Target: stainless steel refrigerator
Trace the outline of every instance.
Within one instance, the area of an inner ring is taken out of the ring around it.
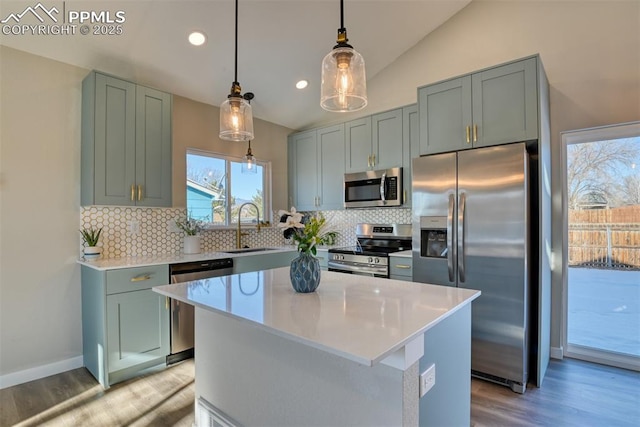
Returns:
[[[510,386],[515,392],[525,392],[528,374],[529,307],[529,268],[531,252],[530,235],[530,183],[528,154],[524,142],[420,157],[413,160],[413,281],[480,290],[482,295],[472,303],[472,375]]]

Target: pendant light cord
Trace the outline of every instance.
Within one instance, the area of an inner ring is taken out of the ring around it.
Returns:
[[[341,0],[340,3],[340,28],[343,29],[344,29],[344,0]]]
[[[238,0],[236,0],[235,3],[235,57],[234,81],[236,84],[238,81],[237,75],[238,61]]]

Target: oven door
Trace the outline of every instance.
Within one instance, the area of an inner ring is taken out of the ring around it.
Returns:
[[[389,278],[388,266],[367,264],[349,261],[329,260],[328,263],[328,271],[340,272],[343,273],[361,275],[372,277]]]

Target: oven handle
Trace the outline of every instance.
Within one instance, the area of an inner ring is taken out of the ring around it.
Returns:
[[[386,267],[379,267],[361,266],[339,262],[329,261],[328,264],[328,268],[337,271],[344,271],[351,272],[366,273],[386,275],[388,270]]]
[[[380,183],[380,195],[382,203],[382,204],[386,204],[386,192],[385,188],[386,182],[386,170],[382,175]]]

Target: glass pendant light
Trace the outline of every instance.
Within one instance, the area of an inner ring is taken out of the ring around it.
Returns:
[[[256,160],[252,153],[251,146],[251,142],[249,139],[248,149],[241,167],[241,173],[246,174],[257,174],[257,165]]]
[[[347,112],[360,110],[367,105],[366,84],[365,66],[363,57],[349,45],[343,17],[344,13],[343,0],[340,0],[340,6],[341,26],[338,30],[337,45],[324,57],[322,65],[321,100],[321,107],[327,111],[340,112]]]
[[[241,87],[237,79],[238,57],[238,0],[235,0],[235,61],[234,80],[232,84],[230,93],[227,98],[220,107],[220,128],[219,137],[224,140],[237,141],[247,141],[254,138],[252,110],[250,105],[241,94]]]

